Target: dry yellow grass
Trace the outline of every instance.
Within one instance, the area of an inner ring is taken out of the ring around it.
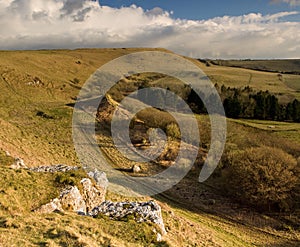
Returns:
[[[65,104],[74,103],[74,98],[78,93],[82,85],[95,70],[105,63],[119,56],[145,49],[84,49],[78,50],[30,51],[0,51],[0,149],[7,150],[14,156],[21,156],[29,166],[63,163],[69,165],[79,165],[72,141],[72,108]],[[45,216],[33,214],[30,210],[54,197],[58,191],[53,182],[54,178],[50,175],[33,174],[23,171],[19,172],[0,166],[0,246],[140,246],[151,246],[152,238],[156,235],[152,233],[153,226],[143,225],[132,222],[116,222],[105,219],[94,219],[78,216],[74,214],[50,214]],[[168,233],[166,240],[170,246],[292,246],[299,237],[298,232],[282,230],[274,233],[258,226],[236,221],[237,217],[226,218],[226,213],[219,210],[205,211],[203,207],[192,208],[196,202],[180,197],[185,193],[177,193],[176,198],[160,198]],[[250,74],[249,70],[220,68],[215,66],[206,67],[194,60],[211,77],[213,82],[224,83],[229,86],[240,85],[248,85]],[[259,89],[271,89],[275,92],[283,92],[288,98],[295,95],[294,91],[279,83],[273,74],[251,71],[253,75],[250,85]],[[184,190],[197,192],[206,191],[207,187],[198,184],[194,176],[192,184],[183,185]],[[249,127],[241,125],[242,136],[233,136],[232,140],[246,136]],[[108,199],[119,200],[127,199],[108,193]],[[46,118],[36,115],[41,111],[52,118]],[[223,201],[219,201],[215,207],[223,207]],[[30,82],[42,81],[38,87]],[[76,77],[79,82],[74,83]]]

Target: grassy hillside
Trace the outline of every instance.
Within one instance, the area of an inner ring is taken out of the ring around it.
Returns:
[[[212,62],[218,65],[224,66],[235,67],[245,68],[250,69],[257,70],[274,72],[283,73],[290,73],[299,74],[300,72],[300,59],[286,59],[284,60],[213,60]]]
[[[100,246],[172,246],[298,246],[300,239],[299,228],[290,220],[257,213],[250,208],[244,207],[219,194],[213,180],[205,184],[199,184],[196,178],[198,166],[177,186],[164,194],[154,198],[160,201],[167,231],[166,242],[157,243],[153,240],[155,236],[152,225],[130,222],[116,222],[105,218],[95,219],[83,217],[70,213],[55,213],[47,215],[37,215],[31,210],[57,196],[60,186],[55,181],[55,174],[37,174],[26,171],[9,170],[8,165],[12,162],[2,150],[9,151],[11,155],[23,158],[27,166],[58,164],[79,165],[72,141],[72,108],[68,104],[73,103],[82,85],[95,70],[105,63],[119,56],[146,49],[83,49],[77,50],[29,51],[0,51],[0,151],[0,223],[0,246]],[[240,147],[256,144],[263,141],[271,145],[275,142],[290,153],[300,156],[299,124],[266,122],[239,120],[229,120],[229,132],[227,146]],[[282,100],[300,96],[296,90],[279,80],[275,73],[261,72],[244,69],[215,66],[208,67],[195,60],[191,60],[201,67],[212,80],[220,85],[237,86],[249,85],[258,89],[267,89],[282,96]],[[206,116],[198,116],[202,127],[201,138],[205,144],[209,144],[209,124]],[[113,153],[115,160],[121,159],[110,145],[105,145],[107,154]],[[120,200],[131,199],[108,193],[108,200]],[[169,85],[173,84],[172,80],[163,81],[160,77],[156,83]],[[99,135],[100,142],[110,143],[111,139]],[[210,199],[214,200],[216,204],[208,205]],[[270,124],[276,128],[269,128]]]
[[[223,78],[224,81],[233,79],[231,83],[228,81],[231,86],[238,86],[243,80],[243,86],[248,85],[257,89],[262,90],[268,90],[279,94],[279,96],[283,96],[280,94],[285,94],[284,97],[280,97],[284,100],[287,99],[287,96],[291,97],[294,96],[299,99],[300,83],[300,59],[290,59],[288,60],[216,60],[210,61],[215,70],[215,66],[221,66],[216,70],[223,71],[228,71],[221,75],[217,74],[217,80],[222,78],[224,75],[228,75]],[[240,77],[238,71],[243,73],[244,78]],[[233,84],[236,78],[238,80],[237,84]],[[223,65],[225,68],[221,69]],[[237,70],[235,68],[241,68]],[[211,78],[214,80],[215,77]]]

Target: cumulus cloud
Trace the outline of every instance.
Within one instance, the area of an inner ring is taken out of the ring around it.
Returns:
[[[106,6],[100,6],[96,1],[70,0],[0,0],[0,26],[5,28],[0,28],[0,49],[29,49],[54,48],[103,47],[163,47],[185,55],[196,57],[235,58],[285,58],[300,57],[300,23],[283,21],[283,17],[299,14],[298,12],[282,12],[271,15],[264,15],[256,13],[233,17],[227,16],[198,21],[192,20],[174,19],[171,14],[160,8],[145,10],[134,5],[129,7],[113,8]]]

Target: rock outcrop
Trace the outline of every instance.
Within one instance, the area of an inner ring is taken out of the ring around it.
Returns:
[[[54,199],[47,204],[42,206],[34,211],[41,213],[50,213],[56,210],[62,211],[66,210],[69,211],[73,211],[84,215],[89,213],[93,208],[102,203],[105,199],[106,190],[92,183],[92,182],[89,178],[85,178],[80,181],[81,185],[82,191],[79,190],[77,186],[69,186],[61,192],[59,197]]]
[[[86,204],[77,186],[71,186],[68,188],[64,189],[61,193],[59,199],[59,203],[60,201],[63,210],[73,211],[77,212],[86,213]]]
[[[100,172],[102,171],[94,170],[96,171],[92,171],[88,173],[88,176],[93,179],[94,179],[98,186],[105,190],[105,192],[108,186],[109,181],[108,180],[105,172]]]
[[[29,168],[30,171],[37,172],[47,172],[51,173],[60,172],[66,172],[74,170],[78,170],[79,168],[80,167],[72,166],[68,166],[63,164],[59,164],[57,165],[45,166],[41,166],[37,167]]]
[[[97,185],[94,185],[90,179],[86,178],[85,178],[81,180],[82,190],[82,196],[85,203],[85,209],[87,209],[83,212],[87,212],[87,213],[95,207],[99,205],[104,201],[105,201],[106,189],[106,187],[104,188]]]
[[[137,222],[145,222],[149,221],[154,223],[158,225],[160,229],[162,234],[165,234],[166,232],[161,213],[161,207],[157,203],[153,201],[143,202],[117,202],[105,201],[100,205],[94,208],[89,214],[90,216],[95,217],[101,214],[105,215],[118,220],[128,216],[132,215]]]
[[[44,214],[45,213],[49,213],[53,212],[57,210],[59,211],[63,211],[62,206],[59,199],[57,198],[54,199],[50,202],[42,206],[36,210],[35,211],[35,212]]]
[[[105,201],[105,197],[108,184],[105,172],[96,171],[87,173],[91,178],[85,178],[80,181],[80,191],[77,186],[69,186],[62,191],[59,197],[54,199],[47,204],[40,207],[34,212],[43,213],[50,213],[56,211],[63,211],[67,210],[76,212],[81,215],[96,217],[100,214],[105,215],[117,220],[130,216],[132,216],[138,222],[151,222],[159,226],[160,233],[157,233],[157,237],[158,241],[161,241],[162,237],[166,232],[161,212],[160,206],[155,201],[141,202],[117,202]],[[46,167],[39,167],[32,171],[43,172],[54,172],[59,170]],[[65,165],[62,169],[66,169]]]

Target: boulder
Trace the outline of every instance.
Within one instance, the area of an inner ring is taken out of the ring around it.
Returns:
[[[94,179],[98,186],[105,190],[105,194],[108,186],[108,180],[105,172],[98,171],[96,168],[94,172],[92,171],[89,172],[88,175],[90,178]]]
[[[10,168],[15,169],[22,169],[27,168],[27,167],[24,162],[23,159],[22,159],[18,157],[16,157],[14,162],[10,167]]]
[[[57,198],[54,199],[50,202],[49,203],[44,205],[39,208],[40,209],[35,210],[35,212],[40,213],[49,213],[53,212],[57,210],[59,211],[63,211],[62,206],[59,199]]]
[[[141,172],[141,167],[137,165],[133,165],[132,170],[133,173],[137,173]]]
[[[97,185],[94,185],[90,179],[86,178],[85,178],[81,180],[82,190],[82,196],[86,206],[86,210],[85,210],[87,213],[95,207],[99,205],[103,202],[105,201],[106,188],[103,188]]]
[[[54,199],[47,204],[42,206],[34,211],[41,213],[50,213],[56,210],[62,211],[66,210],[70,211],[74,211],[83,215],[85,215],[95,207],[101,204],[105,199],[106,189],[103,188],[95,184],[89,178],[85,178],[80,181],[82,187],[82,191],[81,193],[77,186],[69,186],[61,192],[59,197]]]
[[[79,190],[76,186],[70,186],[61,192],[59,199],[60,203],[61,203],[62,209],[67,210],[78,212],[82,212],[86,213],[86,204]]]

